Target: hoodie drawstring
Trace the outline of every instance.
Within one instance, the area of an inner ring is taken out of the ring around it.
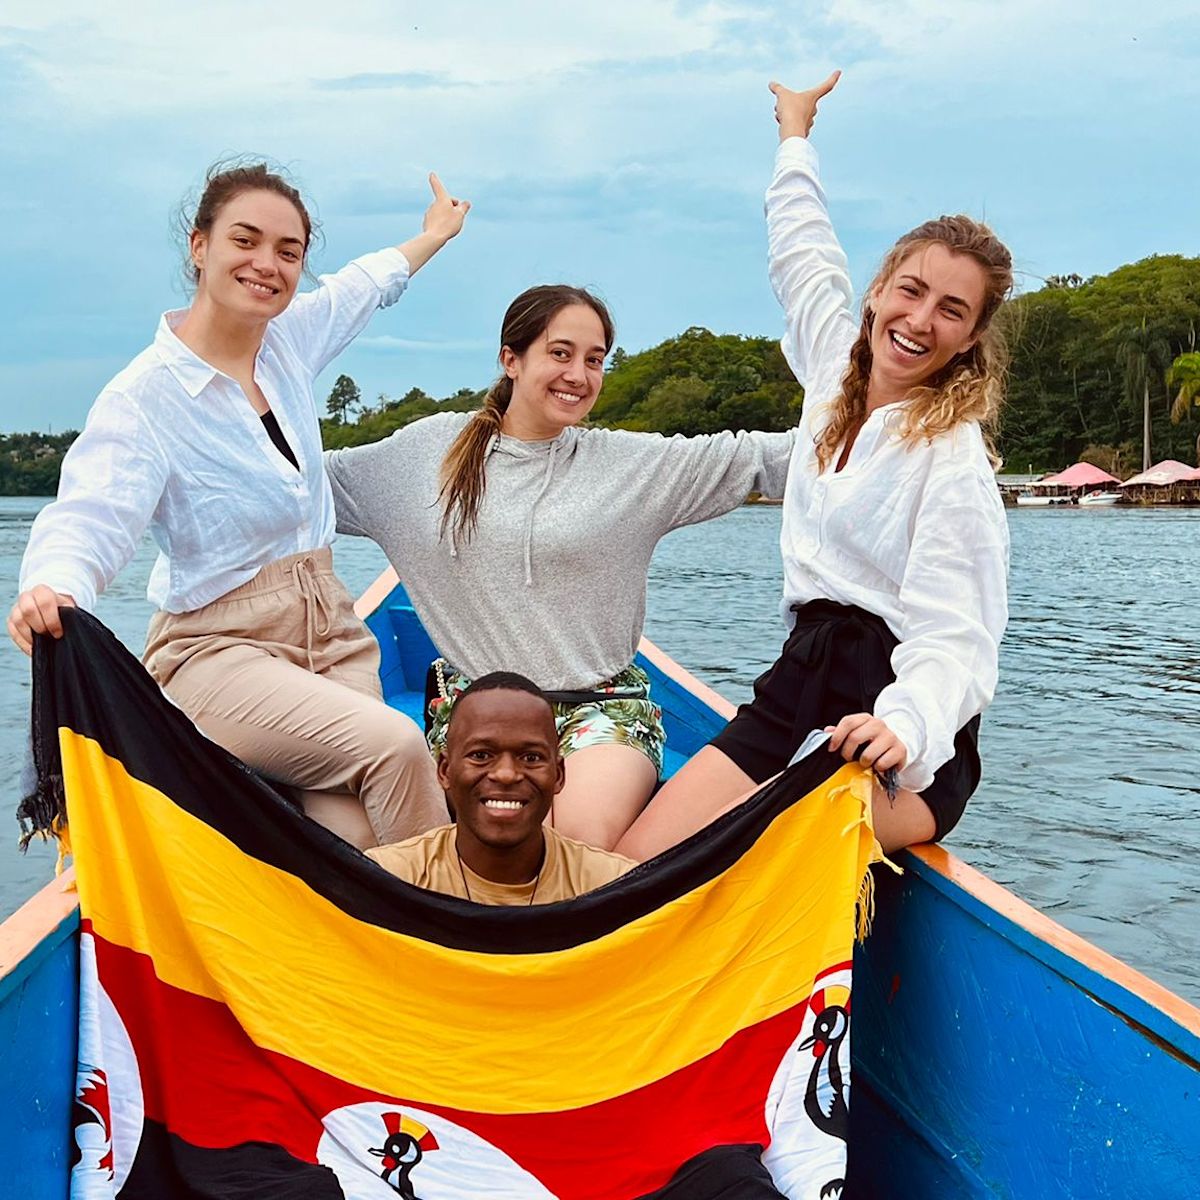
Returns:
[[[542,481],[538,492],[530,506],[526,527],[524,545],[525,585],[530,588],[533,584],[532,569],[532,543],[535,509],[549,487],[552,477],[558,443],[556,439],[550,445]]]

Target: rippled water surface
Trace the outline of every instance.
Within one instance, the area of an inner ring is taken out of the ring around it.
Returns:
[[[1013,550],[1010,627],[1002,650],[1000,691],[983,725],[984,782],[947,844],[958,855],[1054,918],[1195,1002],[1200,1002],[1200,645],[1200,510],[1082,510],[1056,509],[1009,511]],[[650,578],[647,634],[695,673],[735,702],[748,697],[752,681],[780,649],[778,507],[754,507],[669,535],[656,554]],[[14,804],[29,694],[27,661],[12,648],[0,652],[0,760]],[[146,545],[99,606],[99,615],[133,648],[139,649],[150,611],[143,594],[153,555]],[[11,910],[47,878],[53,861],[48,848],[36,846],[23,858],[0,844],[0,915]],[[29,522],[44,501],[0,498],[0,561],[5,597],[12,596]],[[342,539],[335,548],[336,565],[352,591],[361,590],[383,567],[382,555],[369,543]]]

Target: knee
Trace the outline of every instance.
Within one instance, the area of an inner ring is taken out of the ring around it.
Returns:
[[[432,764],[432,757],[422,730],[406,715],[394,710],[388,710],[385,719],[376,723],[371,738],[375,752],[374,757],[400,764]]]

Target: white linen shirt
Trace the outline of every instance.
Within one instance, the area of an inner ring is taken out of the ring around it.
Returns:
[[[897,433],[903,402],[872,411],[858,434],[844,469],[819,472],[815,444],[839,391],[859,325],[851,313],[851,289],[846,259],[830,224],[812,145],[797,136],[781,143],[766,200],[771,283],[786,315],[782,351],[806,393],[785,495],[781,536],[784,572],[783,615],[790,628],[794,621],[791,606],[822,598],[857,606],[882,618],[900,642],[890,658],[896,680],[879,694],[873,712],[902,740],[908,754],[900,785],[919,792],[930,784],[936,770],[952,757],[955,733],[990,703],[996,686],[999,643],[1007,620],[1008,527],[981,431],[972,421],[927,441],[904,444]]]
[[[20,590],[44,583],[88,609],[134,553],[147,525],[160,551],[147,588],[148,600],[167,612],[194,611],[253,578],[269,561],[329,545],[336,529],[333,500],[324,469],[313,379],[361,331],[377,308],[395,303],[407,285],[410,264],[397,248],[359,257],[335,274],[321,277],[315,290],[297,295],[285,311],[269,322],[255,363],[255,378],[297,459],[299,471],[278,451],[239,384],[197,356],[173,332],[187,310],[164,313],[153,342],[103,389],[90,411],[84,429],[64,458],[57,499],[36,517],[21,566]]]

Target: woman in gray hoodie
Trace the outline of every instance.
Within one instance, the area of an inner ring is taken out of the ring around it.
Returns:
[[[794,433],[738,432],[689,437],[581,427],[601,391],[605,357],[615,338],[606,306],[583,289],[554,285],[531,288],[510,304],[501,329],[500,375],[478,412],[437,414],[412,423],[374,445],[332,452],[325,457],[341,533],[370,537],[384,549],[443,658],[435,667],[438,693],[431,704],[431,743],[435,752],[453,700],[472,679],[496,670],[518,670],[554,696],[567,780],[551,818],[560,833],[610,849],[642,810],[661,770],[663,739],[660,711],[649,696],[649,680],[633,661],[643,629],[647,572],[656,543],[672,529],[718,516],[740,505],[751,491],[782,496]]]

